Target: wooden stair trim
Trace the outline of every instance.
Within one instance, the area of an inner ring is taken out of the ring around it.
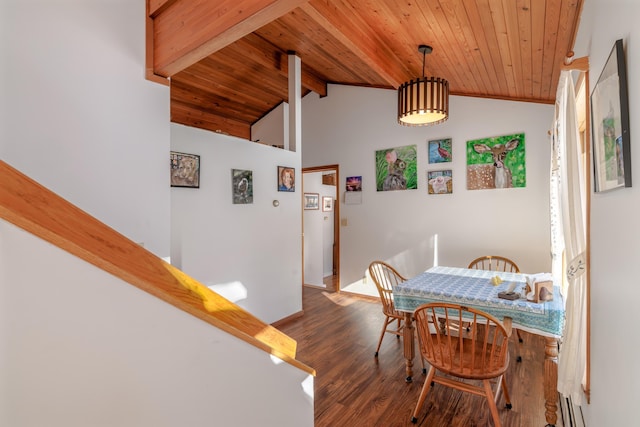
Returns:
[[[315,370],[296,360],[296,341],[272,326],[265,323],[235,304],[229,301],[116,231],[7,164],[0,160],[0,218],[72,254],[162,300],[308,373],[315,376]]]

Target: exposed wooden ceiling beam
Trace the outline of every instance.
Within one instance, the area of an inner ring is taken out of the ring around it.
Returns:
[[[147,4],[148,8],[148,17],[155,17],[167,8],[177,0],[148,0]]]
[[[387,48],[384,43],[381,43],[374,29],[370,27],[356,15],[345,20],[344,11],[339,10],[324,2],[317,2],[299,7],[322,27],[326,29],[335,37],[349,50],[367,64],[383,79],[392,87],[396,88],[406,81],[407,70],[402,67],[396,67],[397,63],[402,63],[394,52]]]
[[[295,52],[302,60],[302,93],[311,90],[323,96],[327,94],[327,83],[391,89],[423,72],[444,77],[449,81],[451,93],[455,95],[553,104],[560,67],[572,49],[583,0],[538,0],[498,1],[430,0],[419,1],[399,0],[147,0],[147,42],[146,73],[149,80],[172,85],[171,100],[178,107],[172,110],[176,122],[185,122],[238,136],[246,135],[250,126],[288,98],[288,52]],[[436,52],[423,64],[415,48],[422,43],[435,45]],[[190,116],[185,115],[186,109],[193,109]]]
[[[169,77],[281,16],[307,2],[307,0],[219,0],[201,1],[196,3],[192,0],[148,0],[148,12],[153,20],[153,72],[157,75]]]

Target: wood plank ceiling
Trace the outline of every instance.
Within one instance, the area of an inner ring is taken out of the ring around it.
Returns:
[[[425,74],[446,78],[454,95],[545,103],[553,103],[561,66],[572,53],[583,0],[147,0],[147,73],[150,79],[170,78],[171,122],[250,139],[250,126],[288,98],[287,53],[293,52],[302,59],[302,96],[312,91],[326,97],[328,83],[394,89],[404,82],[422,75],[422,56],[417,49],[420,44],[432,45],[434,52],[426,57]]]

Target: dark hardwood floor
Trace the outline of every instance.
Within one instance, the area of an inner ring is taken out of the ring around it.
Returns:
[[[402,350],[402,340],[386,333],[378,358],[373,357],[384,317],[378,302],[352,294],[340,293],[305,286],[303,292],[304,315],[280,326],[281,330],[298,341],[298,359],[316,369],[315,388],[315,427],[394,426],[412,426],[410,419],[426,375],[421,374],[419,360],[415,359],[413,383],[405,383],[405,368]],[[542,384],[544,340],[540,337],[522,331],[524,343],[511,342],[511,364],[506,378],[513,406],[511,410],[505,410],[502,395],[498,402],[502,426],[507,427],[545,427],[543,388]],[[492,426],[489,409],[483,398],[458,391],[436,384],[429,394],[418,418],[418,426],[440,427],[475,426]],[[562,427],[561,415],[559,411],[556,427]],[[516,355],[522,356],[522,363],[516,363]]]

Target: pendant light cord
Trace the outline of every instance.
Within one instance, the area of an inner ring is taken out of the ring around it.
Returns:
[[[417,50],[423,54],[423,65],[422,69],[423,73],[422,77],[425,78],[425,68],[426,58],[426,54],[432,52],[432,47],[427,45],[420,45]]]

